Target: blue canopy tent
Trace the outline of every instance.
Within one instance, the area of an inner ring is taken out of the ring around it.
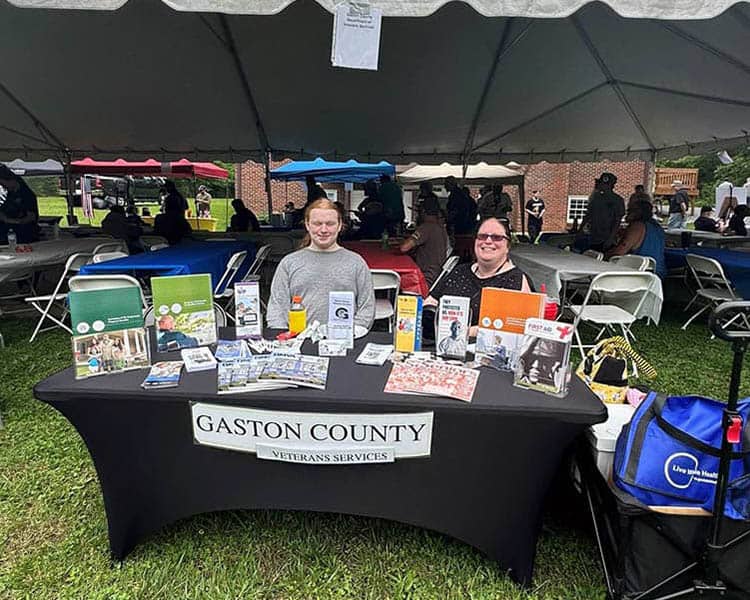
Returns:
[[[286,181],[303,181],[306,177],[311,176],[318,182],[339,182],[362,183],[372,179],[376,179],[382,175],[395,176],[395,166],[385,161],[377,163],[362,163],[352,160],[345,162],[330,162],[319,157],[311,161],[293,161],[270,171],[271,179]]]

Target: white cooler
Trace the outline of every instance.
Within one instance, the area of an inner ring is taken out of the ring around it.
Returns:
[[[586,434],[590,444],[598,468],[606,480],[610,479],[612,472],[615,449],[617,439],[623,426],[629,423],[636,408],[629,404],[606,404],[609,416],[605,422],[593,425],[588,429]]]

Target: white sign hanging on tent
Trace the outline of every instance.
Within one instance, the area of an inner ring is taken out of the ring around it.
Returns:
[[[382,13],[381,9],[375,8],[365,2],[345,2],[336,8],[334,15],[334,22],[331,57],[333,66],[338,67],[357,69],[377,70],[378,66]]]

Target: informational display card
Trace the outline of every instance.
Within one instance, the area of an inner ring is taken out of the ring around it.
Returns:
[[[436,354],[444,357],[464,360],[466,356],[468,338],[470,311],[470,298],[466,297],[444,295],[440,298],[437,317]]]
[[[236,337],[239,339],[262,336],[262,318],[260,298],[260,290],[258,281],[242,281],[234,284],[235,319],[236,327]]]
[[[210,274],[196,274],[192,275],[161,277],[153,277],[151,281],[157,333],[157,347],[159,352],[177,350],[211,344],[217,342],[217,333]]]
[[[549,321],[541,319],[529,318],[526,322],[524,334],[514,375],[514,385],[543,392],[551,395],[560,396],[565,395],[569,378],[569,361],[571,344],[574,330],[572,325],[555,321]]]
[[[344,2],[335,10],[331,58],[332,66],[347,68],[373,70],[377,70],[378,66],[382,10],[371,6],[368,2]]]
[[[150,365],[148,339],[144,325],[142,300],[139,289],[133,288],[101,289],[69,292],[68,297],[73,332],[72,345],[76,378],[83,378],[145,367]]]
[[[354,322],[355,302],[354,293],[350,291],[333,291],[329,293],[329,305],[327,331],[327,339],[344,342],[346,348],[350,349],[354,347]]]
[[[399,295],[397,299],[397,312],[395,338],[395,347],[396,351],[410,353],[421,350],[421,334],[423,302],[421,297],[410,295]]]

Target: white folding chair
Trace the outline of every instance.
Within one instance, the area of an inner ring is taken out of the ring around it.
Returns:
[[[591,249],[589,249],[581,253],[584,255],[594,259],[598,261],[603,261],[604,257],[604,255],[602,252]]]
[[[582,358],[586,357],[579,330],[581,323],[593,324],[600,327],[596,340],[607,330],[618,326],[626,340],[630,341],[634,338],[629,328],[636,320],[641,307],[657,278],[656,274],[645,272],[607,272],[596,275],[592,280],[582,304],[568,306],[575,316],[574,323],[575,336]],[[605,301],[614,297],[618,300],[617,304]],[[629,302],[622,302],[623,297],[627,297]],[[602,300],[606,302],[596,303]]]
[[[232,296],[233,292],[232,286],[235,277],[242,263],[246,259],[247,251],[241,251],[233,254],[227,263],[224,273],[215,287],[213,293],[215,299],[227,298]]]
[[[94,254],[93,259],[93,263],[97,264],[103,262],[129,256],[127,253],[119,251],[115,251],[111,252],[102,252]]]
[[[143,311],[147,310],[148,304],[140,282],[132,276],[123,274],[98,274],[94,275],[77,275],[70,278],[69,283],[69,291],[78,291],[108,289],[137,288],[140,295]]]
[[[619,266],[630,268],[641,271],[655,270],[652,268],[648,268],[652,263],[655,268],[655,260],[650,257],[628,254],[629,255],[616,256],[612,256],[609,260],[610,263],[617,264]]]
[[[62,322],[69,313],[66,304],[67,292],[62,292],[63,286],[81,267],[92,262],[94,253],[78,253],[70,256],[66,262],[62,273],[52,293],[47,295],[29,297],[24,300],[37,310],[41,315],[29,342],[33,342],[40,331],[47,331],[57,326],[61,327],[72,334],[71,329]],[[62,306],[62,312],[60,317],[56,317],[50,312],[56,302]],[[47,318],[57,324],[43,329],[42,325]]]
[[[459,262],[460,258],[459,256],[449,256],[442,265],[440,274],[438,276],[430,287],[428,292],[428,296],[441,280],[451,272]]]
[[[151,235],[143,235],[140,239],[144,246],[148,251],[154,251],[158,249],[168,247],[169,245],[167,239],[161,236]]]
[[[122,240],[114,240],[110,242],[105,242],[98,245],[93,249],[92,254],[95,255],[100,253],[119,252],[123,252],[127,254],[127,244]]]
[[[727,301],[740,300],[733,287],[726,277],[721,264],[716,259],[694,254],[686,254],[686,260],[689,270],[697,286],[694,297],[685,308],[686,311],[696,300],[706,303],[699,310],[688,319],[682,327],[684,331],[694,319],[706,311],[714,308]],[[739,312],[737,316],[745,315]]]
[[[396,272],[391,270],[373,269],[370,270],[372,277],[374,290],[376,295],[375,302],[375,320],[388,319],[388,331],[392,332],[393,325],[396,313],[396,301],[400,287],[401,276]],[[377,297],[378,292],[384,293],[386,297]]]
[[[216,323],[217,327],[226,327],[227,323],[227,315],[220,305],[214,304],[214,310]],[[146,309],[144,316],[144,325],[147,327],[153,327],[155,324],[155,314],[153,304]]]

